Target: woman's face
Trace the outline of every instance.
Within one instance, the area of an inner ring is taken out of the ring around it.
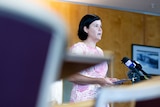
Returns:
[[[93,40],[97,41],[101,40],[102,34],[102,25],[101,20],[96,20],[90,24],[88,29],[87,27],[85,31],[87,32],[85,33],[88,33],[88,38],[92,39]]]

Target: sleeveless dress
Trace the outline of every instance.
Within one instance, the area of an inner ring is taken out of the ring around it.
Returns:
[[[96,84],[90,84],[84,85],[74,84],[73,82],[73,87],[71,93],[70,101],[73,102],[78,102],[94,99],[96,97],[98,88],[100,88],[100,85]],[[103,57],[104,55],[102,49],[101,49],[98,47],[95,48],[87,46],[87,45],[82,42],[77,42],[79,43],[74,44],[70,49],[69,51],[73,54],[81,55],[92,56],[96,56]],[[90,77],[102,78],[106,77],[106,74],[108,70],[108,67],[107,62],[103,62],[100,64],[96,65],[93,67],[91,67],[79,72],[80,74]]]

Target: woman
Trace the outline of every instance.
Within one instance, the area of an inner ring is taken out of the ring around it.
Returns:
[[[68,78],[68,80],[74,83],[73,88],[71,92],[71,102],[78,102],[83,101],[90,100],[95,98],[97,94],[97,89],[102,86],[108,86],[113,85],[113,82],[118,80],[115,78],[110,78],[106,77],[106,75],[108,68],[107,62],[104,62],[95,66],[82,71],[81,72],[71,76],[71,77]],[[102,34],[102,25],[100,17],[95,15],[87,14],[81,20],[79,24],[78,34],[78,38],[82,41],[75,44],[70,48],[70,52],[74,54],[80,55],[93,56],[98,56],[103,57],[104,55],[102,49],[97,46],[96,47],[97,42],[101,40]]]

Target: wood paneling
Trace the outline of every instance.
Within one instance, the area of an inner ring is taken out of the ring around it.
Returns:
[[[102,40],[97,44],[104,50],[110,50],[114,52],[115,56],[115,76],[120,77],[118,78],[123,78],[125,74],[123,72],[127,69],[123,69],[124,67],[120,64],[121,62],[120,60],[125,56],[131,57],[131,44],[133,43],[138,44],[151,45],[156,46],[160,46],[160,17],[146,15],[134,13],[123,11],[114,10],[110,9],[95,7],[83,5],[73,4],[71,3],[61,2],[54,0],[48,0],[50,4],[50,6],[60,14],[66,22],[69,30],[69,35],[68,33],[69,39],[69,46],[78,41],[77,32],[79,22],[82,16],[88,13],[96,14],[100,16],[102,18],[103,34]]]
[[[78,41],[79,41],[79,39],[77,35],[77,31],[79,23],[79,21],[84,15],[88,13],[88,7],[83,5],[74,4],[65,2],[61,2],[56,0],[48,0],[51,7],[59,13],[62,17],[66,23],[68,28],[68,39],[69,37],[68,42],[69,40],[68,45],[69,46],[70,46],[74,43]]]
[[[143,44],[147,45],[156,46],[160,47],[160,17],[146,15],[145,18],[145,28],[144,26],[145,30],[145,40],[144,38],[145,43]]]

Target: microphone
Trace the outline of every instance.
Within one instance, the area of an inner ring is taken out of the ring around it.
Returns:
[[[129,69],[134,71],[141,75],[138,71],[138,69],[136,67],[136,63],[135,63],[128,58],[126,57],[125,57],[121,60],[123,64],[124,63]]]
[[[121,60],[123,64],[124,63],[131,71],[128,72],[128,76],[132,81],[133,82],[140,82],[138,81],[148,79],[145,75],[141,75],[143,74],[142,73],[144,74],[144,72],[145,71],[142,70],[142,66],[138,63],[135,61],[133,61],[126,57],[125,57]],[[141,74],[139,71],[142,71],[144,71],[142,72]]]

